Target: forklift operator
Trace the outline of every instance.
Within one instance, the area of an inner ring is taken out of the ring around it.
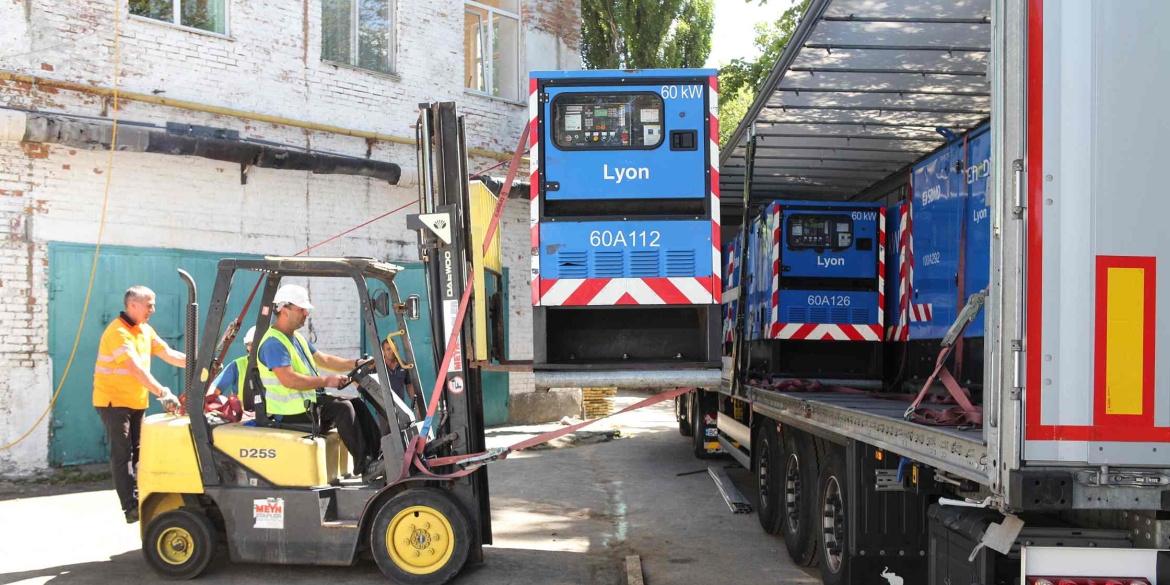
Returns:
[[[267,413],[279,422],[308,423],[311,419],[306,407],[308,403],[320,403],[321,431],[335,428],[354,461],[354,476],[361,475],[369,463],[354,405],[349,400],[323,394],[318,398],[317,389],[325,387],[342,388],[350,382],[346,377],[338,374],[320,375],[318,368],[333,371],[350,370],[358,362],[320,352],[297,331],[304,326],[312,306],[305,288],[295,285],[284,285],[276,293],[273,300],[275,315],[274,321],[260,341],[258,356],[260,376],[265,388]]]

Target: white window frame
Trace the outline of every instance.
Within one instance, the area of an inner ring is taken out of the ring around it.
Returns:
[[[226,38],[231,39],[231,0],[220,0],[224,6],[224,32],[210,31],[181,24],[182,12],[181,7],[183,0],[172,0],[173,9],[172,11],[171,20],[163,20],[131,13],[127,4],[127,11],[130,19],[166,25],[181,29],[190,32]]]
[[[351,63],[345,63],[321,57],[321,61],[339,66],[351,68],[378,75],[397,77],[397,61],[396,28],[398,23],[397,0],[385,0],[389,6],[390,22],[387,32],[389,52],[389,71],[384,71],[366,68],[360,65],[360,24],[359,19],[360,15],[359,4],[360,0],[349,0],[351,7],[350,53]]]
[[[521,36],[523,29],[520,14],[483,4],[474,0],[464,0],[465,14],[469,12],[466,8],[473,7],[488,13],[486,25],[486,34],[481,35],[485,46],[480,47],[483,58],[483,74],[485,91],[467,87],[467,83],[464,79],[465,92],[517,104],[524,104],[521,100],[523,93],[521,74],[524,65],[520,62],[521,54]],[[517,89],[517,95],[515,99],[499,96],[492,93],[494,85],[494,72],[491,27],[493,18],[502,17],[513,19],[516,23],[516,48],[517,61],[516,65],[517,73],[516,85]]]

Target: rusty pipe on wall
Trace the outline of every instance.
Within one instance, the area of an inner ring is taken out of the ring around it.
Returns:
[[[317,174],[335,174],[367,177],[388,182],[394,185],[408,186],[414,182],[414,172],[404,175],[400,166],[390,162],[311,152],[228,139],[173,134],[152,126],[119,124],[116,150],[122,151],[198,157],[260,168],[311,172]],[[66,116],[0,109],[0,141],[57,144],[83,150],[109,150],[112,138],[113,124],[100,121],[77,119]]]

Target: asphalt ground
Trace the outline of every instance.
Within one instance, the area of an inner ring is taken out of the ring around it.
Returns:
[[[754,514],[732,514],[705,469],[708,465],[725,466],[735,485],[753,502],[756,492],[753,476],[727,459],[695,460],[690,440],[679,435],[670,402],[604,420],[593,431],[619,430],[621,438],[607,440],[606,434],[595,434],[548,449],[521,452],[489,467],[494,545],[485,548],[485,563],[466,566],[452,584],[535,585],[566,584],[620,585],[626,583],[625,557],[639,555],[646,584],[820,584],[817,572],[795,567],[786,554],[782,538],[764,533]],[[52,584],[164,583],[143,561],[138,525],[126,525],[107,481],[66,484],[0,483],[0,584]],[[278,583],[292,585],[328,582],[387,583],[372,560],[362,560],[350,568],[233,564],[223,546],[199,583]],[[510,444],[556,425],[493,428],[488,433],[489,446]],[[624,392],[615,399],[619,408],[645,397]]]

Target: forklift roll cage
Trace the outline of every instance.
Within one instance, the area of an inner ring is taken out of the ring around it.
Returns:
[[[367,258],[303,258],[267,257],[263,259],[226,259],[220,262],[195,366],[191,371],[198,373],[197,382],[187,389],[188,412],[202,412],[201,402],[213,378],[212,361],[218,357],[219,342],[231,288],[238,274],[252,271],[265,280],[256,326],[255,339],[261,339],[271,324],[273,298],[283,279],[299,277],[350,278],[357,287],[368,347],[381,347],[367,280],[373,278],[386,286],[399,330],[406,330],[405,306],[393,280],[403,267]],[[387,365],[380,351],[373,352],[381,395],[366,393],[374,401],[373,405],[391,431],[381,438],[384,462],[401,462],[415,417],[393,393],[389,382]],[[204,486],[216,486],[224,484],[215,466],[217,457],[231,459],[225,454],[217,452],[209,423],[203,416],[191,416],[191,425]],[[255,408],[257,426],[270,426],[264,407],[264,389],[259,379],[256,365],[259,343],[248,355],[245,379],[245,406]],[[403,335],[403,357],[413,365],[415,358],[409,335]],[[412,385],[422,388],[416,367],[409,371]],[[393,473],[393,466],[387,465],[387,473]]]

